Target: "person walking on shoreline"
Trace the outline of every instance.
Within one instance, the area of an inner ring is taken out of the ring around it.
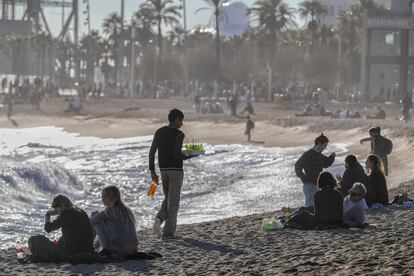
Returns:
[[[381,159],[382,164],[384,168],[384,172],[385,176],[388,176],[389,171],[388,164],[388,156],[392,151],[393,145],[392,141],[388,139],[381,135],[381,128],[379,127],[374,127],[369,130],[369,133],[370,137],[361,139],[360,142],[362,144],[369,141],[371,142],[371,154],[373,154],[377,156]]]
[[[324,168],[330,167],[333,163],[335,159],[336,155],[334,152],[328,157],[322,154],[322,153],[326,148],[329,142],[329,140],[323,133],[315,139],[313,148],[310,149],[304,153],[297,161],[295,165],[295,170],[296,174],[301,180],[303,184],[303,190],[305,197],[305,203],[304,207],[314,207],[314,196],[317,190],[317,180],[320,174]]]
[[[182,154],[182,145],[185,136],[183,132],[179,130],[183,124],[184,116],[183,112],[177,109],[173,109],[168,114],[169,125],[161,128],[156,131],[152,143],[149,154],[149,168],[153,181],[158,182],[158,176],[155,171],[154,159],[156,151],[158,150],[158,160],[160,171],[163,191],[165,196],[160,210],[155,218],[153,230],[159,237],[161,224],[165,222],[163,233],[163,238],[167,239],[173,237],[176,229],[178,209],[179,209],[180,196],[183,180],[183,161],[195,157],[194,155],[186,155]]]

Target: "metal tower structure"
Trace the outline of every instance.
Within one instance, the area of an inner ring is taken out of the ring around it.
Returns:
[[[35,33],[41,33],[43,25],[45,30],[52,38],[52,36],[47,19],[44,13],[44,8],[59,8],[63,9],[67,8],[71,10],[58,36],[58,40],[62,42],[68,33],[70,26],[73,25],[73,38],[75,45],[79,45],[79,0],[4,0],[0,0],[1,12],[0,20],[21,21],[29,21],[33,22]],[[79,81],[80,75],[80,62],[79,55],[75,53],[75,64],[76,80]],[[16,8],[23,9],[24,12],[22,18],[16,18]]]

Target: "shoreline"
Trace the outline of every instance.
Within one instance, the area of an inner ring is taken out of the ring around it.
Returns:
[[[17,265],[14,249],[0,250],[0,275],[72,275],[76,274],[91,275],[156,275],[179,274],[214,275],[263,274],[271,275],[284,274],[341,275],[364,274],[410,274],[414,267],[414,261],[410,250],[414,245],[411,226],[414,216],[413,211],[399,207],[389,210],[371,210],[366,220],[375,227],[364,229],[340,229],[320,231],[302,231],[289,229],[265,233],[260,226],[262,219],[273,216],[279,211],[232,217],[190,224],[179,224],[177,228],[178,240],[166,242],[155,238],[149,230],[140,231],[141,251],[157,251],[165,257],[152,261],[131,261],[120,263],[83,265],[57,264],[33,264]],[[294,110],[277,110],[275,117],[266,114],[274,109],[274,105],[259,105],[262,115],[255,117],[256,125],[252,138],[266,143],[253,145],[268,147],[287,147],[311,145],[314,138],[322,131],[329,137],[332,143],[348,143],[348,152],[360,156],[361,160],[369,153],[369,144],[359,145],[359,139],[365,136],[368,128],[373,122],[368,123],[362,120],[338,120],[288,117]],[[65,116],[52,112],[45,114],[19,113],[13,117],[21,128],[52,125],[82,136],[92,136],[104,138],[116,138],[152,135],[157,128],[165,124],[164,115],[169,105],[164,101],[159,109],[151,110],[154,101],[148,101],[149,106],[133,114],[107,114],[102,116],[94,111],[82,116]],[[410,173],[414,163],[412,156],[414,130],[410,125],[403,125],[392,120],[374,121],[383,127],[385,135],[393,139],[394,149],[390,157],[391,175],[387,177],[390,199],[397,193],[406,192],[413,198],[414,192],[414,176]],[[244,120],[226,115],[194,115],[187,101],[181,105],[187,115],[183,129],[189,139],[194,138],[210,144],[248,144],[244,135]],[[0,128],[16,128],[5,118],[0,118]]]

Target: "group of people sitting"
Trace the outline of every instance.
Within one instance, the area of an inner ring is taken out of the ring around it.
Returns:
[[[106,186],[102,192],[102,200],[104,207],[103,211],[93,213],[91,217],[82,209],[78,206],[74,205],[70,199],[65,195],[59,194],[55,196],[51,204],[51,210],[46,212],[44,229],[48,233],[61,229],[62,235],[58,241],[52,241],[44,236],[32,236],[29,240],[29,246],[34,258],[44,262],[55,262],[70,261],[76,258],[93,257],[104,259],[107,258],[126,258],[137,253],[139,242],[136,230],[136,220],[130,208],[123,202],[119,189],[115,186]],[[56,216],[55,220],[51,221],[51,216]]]
[[[312,105],[307,105],[302,113],[296,113],[294,114],[298,117],[320,116],[322,116],[324,117],[333,115],[332,114],[332,112],[327,111],[323,105],[321,104],[314,104]]]
[[[388,193],[385,175],[381,160],[377,155],[372,154],[368,156],[365,163],[367,174],[355,155],[348,155],[345,159],[345,171],[342,177],[339,175],[337,180],[331,173],[326,171],[322,172],[322,169],[331,166],[335,159],[335,152],[328,157],[321,153],[326,149],[329,141],[327,137],[322,134],[315,139],[315,144],[313,148],[305,152],[298,160],[295,165],[295,170],[297,175],[302,181],[304,185],[305,202],[305,206],[298,211],[288,222],[286,226],[294,228],[306,229],[340,227],[365,227],[365,214],[367,207],[381,207],[389,203]]]
[[[292,219],[288,222],[287,227],[308,229],[345,227],[344,228],[354,227],[358,228],[367,226],[365,220],[366,210],[370,207],[388,205],[388,194],[385,177],[382,169],[380,159],[374,155],[370,155],[366,161],[366,166],[369,171],[367,176],[354,155],[348,155],[345,160],[345,164],[346,170],[340,182],[329,172],[323,172],[319,175],[317,185],[318,190],[314,196],[314,208],[303,208],[294,215]]]
[[[298,117],[303,117],[318,116],[335,118],[344,119],[357,119],[362,117],[359,111],[352,113],[348,108],[342,111],[338,110],[334,112],[331,112],[325,109],[325,107],[321,104],[315,104],[311,105],[307,105],[304,110],[300,113],[294,113]],[[368,114],[366,119],[386,119],[386,112],[381,106],[377,106],[375,114]]]

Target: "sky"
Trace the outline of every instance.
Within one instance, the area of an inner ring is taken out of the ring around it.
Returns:
[[[91,18],[91,28],[97,30],[101,30],[102,21],[107,15],[115,11],[120,13],[121,5],[121,0],[90,0]],[[187,18],[188,30],[196,26],[203,26],[208,24],[211,14],[209,11],[202,11],[196,15],[195,11],[202,7],[208,7],[203,0],[186,0],[187,6]],[[48,8],[44,10],[45,14],[48,19],[50,27],[53,33],[58,33],[62,27],[62,8]],[[127,22],[130,22],[133,13],[138,10],[139,5],[145,2],[145,0],[125,0],[125,18]],[[88,28],[84,26],[85,18],[83,13],[85,5],[82,3],[86,0],[78,0],[81,6],[80,17],[80,24],[81,33],[86,33]],[[294,7],[302,0],[285,0],[285,2]],[[251,6],[254,0],[235,0]],[[176,5],[181,5],[181,0],[174,0]],[[67,17],[70,10],[68,8],[65,13]],[[70,0],[65,1],[70,2]]]

